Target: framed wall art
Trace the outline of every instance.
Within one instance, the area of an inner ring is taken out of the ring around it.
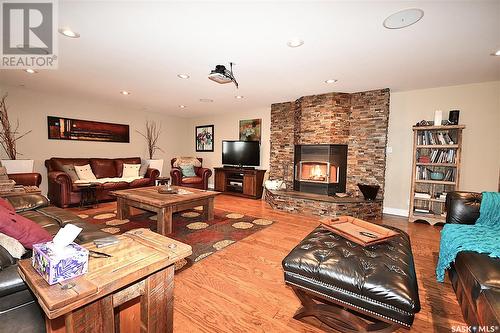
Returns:
[[[51,116],[47,116],[48,128],[48,139],[65,140],[100,141],[103,142],[115,142],[128,143],[130,142],[129,125],[92,121],[66,118]]]
[[[214,152],[214,125],[203,125],[201,126],[196,126],[195,131],[195,138],[196,152]]]
[[[239,125],[239,139],[242,141],[261,141],[261,119],[252,119],[250,120],[240,120]]]

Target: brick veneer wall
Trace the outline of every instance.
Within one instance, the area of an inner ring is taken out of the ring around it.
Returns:
[[[293,182],[294,144],[348,144],[347,193],[357,193],[357,182],[381,185],[380,197],[384,194],[385,150],[387,139],[390,89],[383,89],[351,94],[343,93],[331,93],[301,97],[297,101],[272,104],[271,109],[271,140],[270,179],[283,179],[285,165],[288,172],[286,180],[288,188],[293,188]]]

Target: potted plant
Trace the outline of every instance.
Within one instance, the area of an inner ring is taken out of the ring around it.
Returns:
[[[161,133],[161,123],[158,127],[155,122],[151,121],[146,121],[146,132],[144,133],[136,131],[145,138],[147,143],[148,149],[149,159],[145,160],[149,163],[149,167],[157,169],[160,171],[160,177],[162,174],[162,172],[164,161],[163,159],[155,159],[154,155],[156,151],[160,151],[164,152],[158,145],[159,137]]]
[[[7,173],[28,173],[33,172],[33,160],[21,159],[17,159],[18,155],[22,155],[17,150],[17,141],[31,132],[31,130],[19,135],[18,131],[19,125],[19,120],[17,120],[15,126],[11,125],[8,115],[8,109],[6,104],[7,94],[5,94],[0,100],[0,144],[5,151],[9,159],[2,159],[1,162],[3,166],[7,169]]]

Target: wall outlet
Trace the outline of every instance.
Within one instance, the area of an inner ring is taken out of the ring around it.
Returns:
[[[389,145],[386,149],[386,152],[387,154],[391,154],[393,151],[392,147],[390,146]]]

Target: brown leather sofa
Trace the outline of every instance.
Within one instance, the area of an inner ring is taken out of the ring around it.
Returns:
[[[174,167],[174,163],[178,159],[174,158],[171,161],[171,165],[172,167],[170,172],[172,183],[172,185],[182,186],[187,187],[196,188],[206,190],[208,189],[208,181],[212,174],[212,172],[210,169],[201,167],[194,167],[195,172],[197,176],[191,177],[182,177],[182,172],[180,168]],[[202,164],[203,158],[197,158]]]
[[[40,333],[45,332],[45,327],[43,313],[36,300],[19,275],[17,268],[17,261],[0,245],[0,332],[23,332]],[[95,225],[89,224],[74,214],[57,207],[49,206],[47,198],[38,194],[26,194],[28,195],[8,197],[7,199],[15,208],[16,212],[40,225],[51,234],[55,235],[59,229],[69,222],[84,229],[77,238],[76,243],[85,243],[100,238],[109,236],[109,234],[102,231]],[[29,257],[30,253],[24,256]]]
[[[14,173],[12,174],[8,174],[9,179],[14,180],[18,185],[31,186],[40,186],[42,179],[42,178],[41,174],[37,173]]]
[[[54,157],[44,162],[48,172],[48,196],[52,203],[60,207],[67,207],[70,205],[80,203],[81,197],[81,192],[79,188],[73,184],[69,175],[62,170],[63,165],[75,165],[79,166],[89,164],[97,178],[118,177],[122,177],[123,164],[140,164],[142,158],[138,157],[109,159],[105,158],[60,158]],[[115,182],[105,183],[99,186],[96,192],[97,199],[100,201],[114,200],[116,198],[109,195],[109,191],[149,186],[153,186],[160,172],[156,169],[148,168],[144,178],[135,180],[131,182]]]
[[[485,254],[469,251],[463,251],[458,254],[454,262],[449,270],[449,276],[451,281],[461,308],[464,319],[471,328],[471,332],[486,332],[485,327],[500,327],[500,258],[492,258]],[[452,192],[447,195],[446,202],[447,216],[446,223],[470,224],[474,224],[478,218],[482,197],[480,193],[468,192]]]

